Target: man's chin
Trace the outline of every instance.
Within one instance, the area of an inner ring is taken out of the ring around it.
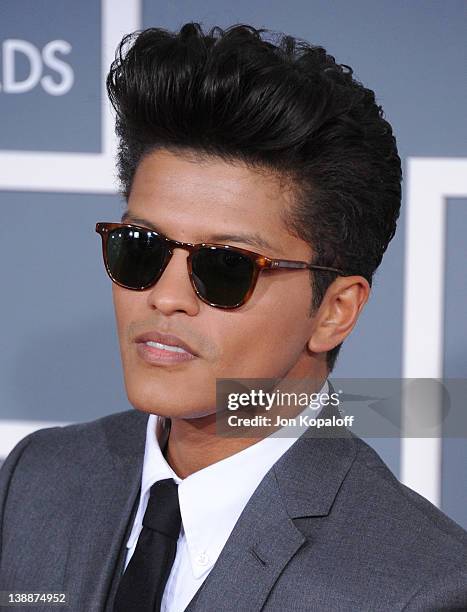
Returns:
[[[140,411],[148,414],[152,414],[170,419],[182,419],[191,420],[211,417],[215,420],[216,408],[200,408],[194,407],[188,410],[186,406],[178,408],[173,406],[169,407],[137,405],[134,405],[134,408]]]

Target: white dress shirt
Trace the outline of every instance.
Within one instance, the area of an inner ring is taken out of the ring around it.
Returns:
[[[172,477],[177,484],[182,522],[175,559],[165,588],[160,612],[183,612],[212,569],[244,508],[260,482],[270,469],[306,429],[306,425],[289,428],[291,437],[284,437],[285,427],[239,452],[193,473],[182,479],[173,471],[162,453],[168,433],[164,419],[150,413],[148,420],[139,504],[127,546],[125,569],[135,549],[142,526],[142,521],[148,501],[151,487],[157,481]],[[301,414],[315,417],[321,409],[307,406]],[[328,393],[329,385],[326,379],[319,393]]]

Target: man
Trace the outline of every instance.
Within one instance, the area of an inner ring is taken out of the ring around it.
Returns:
[[[298,439],[277,435],[217,436],[216,381],[223,379],[314,380],[314,391],[331,394],[334,390],[328,379],[344,339],[350,334],[369,296],[373,276],[395,231],[400,207],[400,161],[392,131],[372,93],[322,49],[283,35],[275,44],[249,25],[204,33],[198,24],[188,23],[175,34],[155,28],[124,38],[106,84],[117,115],[119,178],[127,206],[120,223],[98,222],[106,268],[111,280],[125,384],[132,410],[87,423],[39,431],[19,442],[1,470],[2,522],[1,591],[65,593],[71,610],[144,611],[332,611],[467,610],[467,533],[425,499],[399,483],[375,452],[355,435],[311,436],[304,429]],[[337,408],[321,403],[321,416],[338,417]]]

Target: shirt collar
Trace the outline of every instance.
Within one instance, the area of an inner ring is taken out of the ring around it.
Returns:
[[[244,508],[260,482],[272,466],[293,444],[306,429],[306,425],[293,427],[289,437],[284,437],[284,428],[237,453],[204,468],[182,479],[176,474],[167,462],[163,454],[169,431],[169,421],[163,417],[150,413],[147,424],[145,452],[143,463],[140,500],[132,531],[127,544],[127,548],[134,546],[139,536],[151,486],[157,481],[172,477],[178,486],[182,527],[185,536],[194,578],[198,578],[213,566]],[[319,410],[307,406],[301,414],[311,414],[315,417]],[[329,385],[326,379],[319,393],[328,393]]]

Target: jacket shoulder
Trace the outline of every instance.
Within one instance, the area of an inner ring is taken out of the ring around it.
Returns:
[[[0,500],[4,498],[12,480],[13,474],[17,477],[21,475],[26,480],[31,478],[40,479],[42,474],[45,478],[50,477],[52,472],[62,470],[64,474],[69,469],[81,468],[96,462],[103,454],[108,452],[123,456],[141,449],[145,441],[145,432],[148,415],[137,410],[131,409],[86,422],[54,427],[44,428],[33,432],[19,441],[6,458],[0,469]]]
[[[424,611],[429,610],[454,609],[459,601],[467,611],[467,532],[428,500],[400,482],[376,451],[357,435],[348,446],[353,461],[342,481],[328,514],[319,518],[305,517],[295,520],[309,543],[300,559],[305,569],[300,573],[312,575],[335,592],[336,588],[343,601],[352,601],[355,609]],[[306,596],[313,602],[314,586],[312,581]],[[339,584],[330,583],[329,576],[339,574]]]
[[[40,590],[53,587],[62,591],[63,570],[68,563],[73,563],[74,556],[82,554],[84,559],[102,559],[107,550],[107,545],[93,555],[92,539],[107,542],[100,532],[106,519],[110,525],[118,525],[121,504],[125,504],[139,481],[146,436],[147,414],[130,410],[82,423],[38,430],[21,440],[8,456],[0,471],[0,579],[3,589],[19,587],[23,585],[42,585]],[[77,542],[74,530],[89,534],[89,540]]]
[[[423,524],[427,530],[431,531],[441,537],[453,538],[457,543],[464,547],[464,551],[467,555],[467,532],[458,524],[427,499],[409,487],[399,481],[376,451],[361,439],[356,438],[357,453],[353,471],[357,478],[372,484],[373,489],[367,486],[367,491],[374,504],[380,506],[381,515],[405,516],[408,527],[414,528]]]

